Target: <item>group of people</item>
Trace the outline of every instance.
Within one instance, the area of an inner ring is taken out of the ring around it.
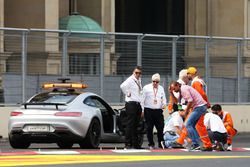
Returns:
[[[142,70],[140,66],[136,66],[133,71],[133,74],[124,81],[120,86],[121,90],[125,95],[126,122],[125,131],[125,149],[134,148],[136,149],[140,148],[138,141],[137,127],[141,118],[144,117],[145,119],[147,130],[147,136],[149,149],[153,149],[156,148],[153,135],[155,126],[157,132],[158,148],[179,148],[188,147],[192,151],[200,150],[205,151],[219,150],[221,151],[228,150],[228,151],[232,150],[232,138],[238,132],[234,128],[232,118],[230,113],[223,111],[220,104],[211,105],[206,94],[206,84],[198,75],[197,69],[194,67],[190,67],[179,72],[179,80],[171,82],[168,89],[169,96],[169,101],[168,105],[164,89],[160,84],[160,74],[157,73],[152,76],[152,82],[142,87],[141,78]],[[169,113],[169,117],[164,121],[163,111],[167,109]],[[206,111],[211,108],[212,112]],[[188,85],[191,80],[191,86]]]

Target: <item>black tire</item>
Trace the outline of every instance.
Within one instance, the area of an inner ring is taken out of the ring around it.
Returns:
[[[68,149],[72,148],[73,144],[74,143],[68,142],[57,142],[57,146],[58,144],[59,148],[64,149]]]
[[[93,119],[91,123],[90,124],[87,134],[84,140],[80,143],[79,144],[81,148],[98,148],[100,143],[101,135],[101,127],[100,123],[97,119]]]
[[[12,148],[17,149],[27,149],[30,145],[30,143],[28,142],[26,142],[20,139],[21,138],[16,138],[16,139],[13,137],[9,136],[9,142]]]

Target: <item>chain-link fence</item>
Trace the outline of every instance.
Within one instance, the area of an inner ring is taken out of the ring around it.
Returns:
[[[100,95],[109,102],[114,103],[123,103],[124,99],[119,86],[127,77],[131,75],[133,68],[137,65],[141,65],[143,70],[143,84],[148,84],[153,73],[160,73],[162,78],[161,82],[167,93],[167,87],[171,80],[177,79],[179,71],[190,66],[194,66],[198,68],[199,73],[207,83],[208,87],[208,94],[210,102],[227,103],[250,103],[250,50],[249,39],[236,38],[197,36],[176,36],[145,34],[110,33],[79,32],[36,29],[24,29],[0,28],[0,79],[1,83],[0,94],[0,103],[5,105],[10,104],[22,103],[36,93],[40,92],[42,83],[47,82],[55,82],[60,77],[64,77],[71,78],[71,81],[84,82],[90,86],[84,91],[90,91]]]

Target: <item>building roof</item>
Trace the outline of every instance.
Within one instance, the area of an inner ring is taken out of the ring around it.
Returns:
[[[97,22],[90,18],[85,16],[83,16],[77,13],[75,13],[75,14],[64,17],[59,19],[59,29],[62,30],[80,31],[100,32],[104,32],[100,25]]]

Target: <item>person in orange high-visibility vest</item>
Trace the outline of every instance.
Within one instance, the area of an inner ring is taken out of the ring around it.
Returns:
[[[202,97],[207,103],[207,107],[210,108],[210,104],[208,100],[208,98],[206,94],[207,89],[206,86],[205,82],[198,76],[197,69],[194,67],[189,67],[187,72],[189,80],[191,80],[191,86],[196,90],[197,90]],[[196,129],[198,133],[203,144],[202,150],[205,151],[207,150],[210,151],[212,147],[212,143],[209,138],[207,130],[204,124],[204,113],[200,118],[196,124]]]
[[[228,151],[232,151],[232,141],[233,137],[237,134],[237,130],[234,127],[232,117],[230,113],[222,110],[222,109],[221,105],[217,104],[213,105],[211,109],[213,113],[218,115],[222,120],[226,129],[228,134],[227,143],[228,147],[227,148]]]

